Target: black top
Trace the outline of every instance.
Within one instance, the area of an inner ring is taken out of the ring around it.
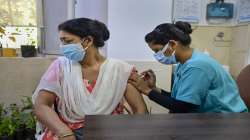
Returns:
[[[155,102],[166,108],[170,110],[170,113],[186,113],[197,112],[194,110],[198,109],[199,105],[194,105],[196,104],[189,103],[175,99],[172,96],[171,98],[171,93],[167,92],[163,90],[161,90],[162,93],[157,92],[156,90],[152,90],[149,94],[148,97]]]

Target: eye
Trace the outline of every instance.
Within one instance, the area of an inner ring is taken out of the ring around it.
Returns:
[[[75,41],[71,40],[64,40],[61,42],[65,45],[67,44],[71,44]]]

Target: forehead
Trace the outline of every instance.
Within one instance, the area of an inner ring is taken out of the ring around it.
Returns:
[[[151,49],[152,50],[155,52],[157,52],[163,48],[164,46],[159,44],[149,43],[148,44],[148,45]]]
[[[148,46],[152,48],[161,48],[163,45],[160,44],[148,43]]]
[[[61,37],[62,36],[66,37],[67,36],[71,36],[71,34],[67,32],[63,31],[59,31],[59,36]]]
[[[79,38],[79,37],[73,34],[69,33],[65,31],[59,31],[59,36],[61,39],[68,38]]]

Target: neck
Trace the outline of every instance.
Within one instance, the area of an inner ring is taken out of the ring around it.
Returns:
[[[105,61],[105,59],[99,52],[97,48],[91,47],[86,50],[86,55],[83,61],[80,62],[82,66],[86,68],[87,67],[91,67],[99,64]]]
[[[180,57],[180,63],[183,64],[192,57],[193,51],[193,49],[188,47],[187,49],[183,49],[182,52],[183,52]]]

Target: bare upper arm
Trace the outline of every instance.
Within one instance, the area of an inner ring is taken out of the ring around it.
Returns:
[[[47,105],[51,107],[53,107],[51,106],[55,103],[56,97],[56,95],[52,92],[47,91],[45,90],[41,90],[38,95],[35,101],[35,106],[40,105]]]
[[[147,108],[143,98],[142,96],[137,89],[130,84],[128,84],[126,89],[125,96],[126,101],[127,101],[134,113],[145,113],[147,112]]]

